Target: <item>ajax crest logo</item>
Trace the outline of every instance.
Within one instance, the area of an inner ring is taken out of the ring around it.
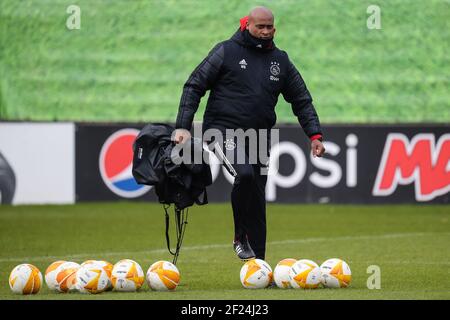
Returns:
[[[280,70],[280,64],[277,62],[272,61],[271,64],[270,69],[269,69],[271,74],[269,78],[270,80],[275,81],[279,81],[279,79],[278,77],[281,71]]]
[[[105,184],[111,191],[120,196],[126,198],[135,198],[141,196],[149,191],[152,187],[137,184],[132,174],[133,149],[132,148],[134,142],[140,130],[135,129],[122,129],[111,135],[105,142],[101,150],[99,160],[99,167],[101,176]]]

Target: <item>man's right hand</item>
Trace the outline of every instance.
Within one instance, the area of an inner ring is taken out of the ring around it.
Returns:
[[[185,129],[176,129],[174,132],[173,140],[176,144],[183,143],[190,139],[191,137],[191,132]]]

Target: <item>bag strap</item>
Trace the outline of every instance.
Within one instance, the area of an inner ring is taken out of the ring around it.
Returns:
[[[169,222],[170,216],[169,218],[168,207],[169,209],[170,205],[163,205],[163,207],[165,211],[165,221],[166,227],[165,231],[167,247],[169,252],[173,255],[176,254],[172,252],[170,246],[169,229]]]
[[[170,205],[164,206],[165,213],[166,231],[166,240],[168,251],[174,256],[172,264],[176,265],[177,260],[180,253],[182,243],[187,223],[188,213],[188,208],[181,210],[175,207],[174,212],[175,210],[175,218],[176,232],[177,242],[175,252],[172,252],[170,244],[169,229],[170,221],[170,216],[168,212]]]

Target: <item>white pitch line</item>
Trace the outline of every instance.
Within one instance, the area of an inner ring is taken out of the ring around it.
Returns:
[[[272,241],[267,243],[268,246],[273,245],[280,245],[304,243],[334,241],[357,240],[393,239],[394,238],[404,238],[422,236],[450,235],[450,233],[398,233],[394,234],[371,235],[359,236],[324,237],[297,239],[277,241]],[[157,249],[141,251],[112,252],[94,253],[87,253],[73,254],[64,256],[46,256],[24,257],[18,257],[0,258],[0,262],[25,261],[37,261],[50,260],[65,259],[88,258],[93,259],[96,257],[121,256],[139,254],[164,253],[167,252],[167,248],[163,249]],[[197,250],[207,250],[217,248],[231,248],[231,244],[213,244],[211,245],[190,246],[182,247],[182,251]]]
[[[359,261],[353,261],[349,260],[348,263],[361,263],[372,264],[380,266],[387,265],[385,264],[394,265],[410,265],[410,264],[427,266],[428,265],[450,265],[450,261],[423,261],[419,260],[407,261],[378,261],[371,263],[370,263],[366,261],[363,262]]]

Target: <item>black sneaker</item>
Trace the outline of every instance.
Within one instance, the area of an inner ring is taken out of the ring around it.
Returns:
[[[246,236],[240,238],[236,238],[233,242],[233,246],[236,253],[239,258],[240,259],[244,261],[250,260],[255,258],[255,254],[250,245]]]

